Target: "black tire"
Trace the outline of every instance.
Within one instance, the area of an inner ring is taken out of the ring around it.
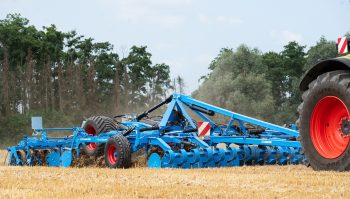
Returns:
[[[338,118],[333,117],[332,113],[337,113],[342,111],[333,111],[336,110],[350,110],[350,71],[339,70],[326,73],[321,75],[315,80],[310,83],[307,90],[302,95],[303,102],[298,106],[299,117],[297,124],[300,130],[300,135],[297,139],[301,141],[302,151],[306,157],[311,167],[316,170],[328,170],[345,171],[350,169],[350,146],[334,121],[338,121]],[[339,140],[339,135],[343,137],[344,140],[341,139],[342,147],[339,153],[334,153],[335,150],[328,150],[332,147],[339,146],[337,141],[328,141],[330,140],[329,136],[336,137],[338,138],[332,140]],[[344,109],[335,109],[338,101],[343,103],[340,103]],[[326,147],[327,150],[323,151],[322,147]],[[328,100],[332,100],[328,103],[324,103]]]
[[[130,145],[127,139],[127,138],[122,135],[119,134],[109,138],[105,146],[104,153],[106,166],[110,167],[111,168],[129,168],[131,164],[131,152]],[[117,157],[113,155],[115,154],[113,153],[117,153]]]
[[[89,118],[88,118],[85,123],[84,122],[83,129],[89,134],[96,135],[118,129],[118,127],[114,120],[108,117],[102,116],[93,116]],[[104,144],[102,143],[91,143],[91,144],[84,146],[83,151],[87,154],[91,156],[98,156],[103,154]]]

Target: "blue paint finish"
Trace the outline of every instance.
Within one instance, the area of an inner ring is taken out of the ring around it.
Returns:
[[[47,155],[47,161],[49,166],[59,166],[66,167],[70,166],[73,159],[73,150],[76,153],[74,158],[78,158],[82,147],[90,143],[105,143],[113,136],[123,134],[127,128],[133,128],[132,132],[126,136],[130,145],[131,153],[144,148],[148,155],[148,149],[157,148],[164,152],[160,154],[152,153],[147,161],[150,168],[194,168],[235,166],[257,164],[298,164],[306,161],[305,157],[300,154],[301,147],[299,141],[293,141],[299,134],[296,129],[290,129],[249,117],[202,102],[180,94],[173,94],[173,97],[162,117],[158,125],[160,130],[149,129],[145,130],[144,128],[154,127],[149,124],[139,122],[132,118],[128,121],[122,123],[123,128],[93,136],[88,134],[82,129],[78,127],[70,128],[43,128],[38,119],[34,119],[33,125],[35,137],[29,137],[25,136],[16,146],[8,147],[9,157],[13,165],[24,165],[25,161],[30,166],[36,164],[42,164],[36,155],[31,153],[31,150],[48,150],[52,152]],[[211,126],[211,135],[202,139],[197,136],[196,124],[189,114],[188,109],[205,121],[209,122]],[[200,111],[191,109],[191,104],[205,111],[212,111],[216,114],[228,117],[229,121],[226,125],[214,123],[214,118],[211,118]],[[49,137],[50,131],[68,131],[72,131],[72,135],[60,137]],[[259,132],[251,133],[249,128],[245,128],[244,122],[264,128]],[[26,153],[25,160],[22,160],[19,151]],[[221,143],[225,143],[226,148],[220,148],[216,146]],[[234,121],[238,121],[239,127],[233,126]],[[120,154],[116,153],[113,155],[117,156]]]
[[[148,167],[151,168],[161,168],[161,159],[160,155],[159,155],[156,153],[152,153],[148,159]]]
[[[256,119],[246,116],[217,107],[213,105],[210,105],[206,103],[193,99],[188,96],[182,95],[180,95],[179,100],[188,105],[188,106],[191,104],[196,105],[215,112],[216,113],[229,117],[234,117],[234,118],[245,122],[263,127],[285,133],[286,134],[294,136],[298,136],[299,132],[295,130],[290,129],[273,124]]]
[[[69,167],[71,165],[73,157],[72,152],[69,150],[65,151],[64,151],[61,156],[60,161],[60,166],[65,167]]]
[[[283,139],[266,139],[248,138],[242,137],[222,136],[214,136],[216,137],[211,137],[211,142],[214,143],[226,143],[245,144],[256,145],[273,146],[277,146],[296,147],[301,147],[300,142],[298,141],[290,141]]]
[[[60,158],[60,153],[58,152],[52,152],[48,154],[47,157],[46,162],[47,160],[48,166],[53,167],[57,167],[61,165],[60,162],[61,161]]]
[[[161,127],[166,127],[168,123],[170,117],[173,110],[176,105],[176,100],[173,99],[170,103],[166,111],[163,115],[163,117],[159,125]]]
[[[185,109],[182,105],[180,101],[176,100],[177,103],[176,103],[180,109],[182,113],[187,120],[190,124],[192,127],[192,128],[196,128],[196,126],[193,122],[191,117],[189,115]]]
[[[229,131],[231,126],[232,126],[234,121],[234,117],[231,117],[231,118],[224,132],[225,135],[227,135]]]
[[[210,123],[211,127],[212,126],[216,125],[214,121],[213,121],[209,118],[205,116],[205,115],[198,111],[194,110],[192,111],[197,114],[199,116],[205,121]]]

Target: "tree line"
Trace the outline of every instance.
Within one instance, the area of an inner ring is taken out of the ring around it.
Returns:
[[[199,99],[234,111],[240,113],[272,122],[278,124],[287,124],[294,123],[297,118],[297,108],[301,101],[301,94],[298,87],[300,81],[304,73],[312,66],[320,60],[337,57],[336,42],[321,37],[315,45],[306,50],[306,47],[294,41],[287,43],[281,52],[268,52],[264,53],[256,48],[251,48],[243,44],[236,49],[228,48],[223,48],[217,56],[211,63],[209,67],[210,72],[206,76],[202,77],[203,82],[199,88],[192,95]]]
[[[52,25],[38,29],[29,23],[29,20],[17,14],[9,14],[6,18],[0,21],[0,113],[0,135],[11,134],[24,130],[19,125],[29,126],[29,118],[33,115],[44,115],[48,124],[53,126],[62,125],[76,124],[84,118],[94,114],[102,114],[113,115],[128,112],[134,112],[141,108],[146,108],[163,99],[167,94],[168,89],[172,87],[170,77],[170,70],[168,65],[164,63],[153,63],[151,54],[145,46],[132,46],[126,57],[121,57],[115,52],[112,44],[108,42],[95,42],[93,38],[89,38],[79,34],[75,31],[64,32],[59,30],[56,26]]]
[[[165,96],[167,89],[170,88],[169,66],[163,63],[159,64],[152,64],[151,55],[146,46],[132,46],[127,56],[121,59],[114,51],[113,45],[108,42],[96,42],[91,38],[86,38],[75,31],[65,32],[59,31],[54,24],[39,30],[29,24],[29,20],[15,14],[10,14],[5,19],[0,21],[1,91],[1,116],[6,116],[15,113],[25,113],[35,110],[51,111],[55,110],[67,113],[83,110],[87,112],[94,112],[98,110],[112,110],[118,112],[124,112],[126,107],[135,107],[154,102]]]

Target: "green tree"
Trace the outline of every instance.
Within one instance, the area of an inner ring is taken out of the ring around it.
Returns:
[[[266,79],[265,74],[261,72],[265,66],[259,50],[257,49],[251,49],[244,45],[240,45],[235,51],[228,49],[223,49],[211,64],[212,70],[197,91],[191,94],[194,97],[212,104],[254,117],[263,118],[270,121],[273,120],[274,107],[274,103],[271,91],[271,84]]]
[[[235,74],[239,74],[241,73],[246,74],[250,72],[254,72],[261,73],[265,71],[266,69],[262,63],[261,52],[256,48],[252,49],[243,44],[237,48],[235,52],[232,49],[226,48],[221,49],[219,54],[211,63],[209,69],[214,71],[217,66],[221,67],[223,73],[227,72],[231,72]]]
[[[207,69],[214,70],[218,65],[222,65],[225,64],[225,61],[229,61],[230,58],[227,58],[233,55],[233,49],[229,48],[222,48],[219,53],[218,56],[214,58],[214,59],[209,66],[209,68]]]
[[[1,91],[2,96],[1,99],[2,103],[2,111],[4,116],[6,116],[10,113],[10,109],[9,92],[10,92],[9,87],[9,82],[8,78],[9,74],[9,69],[8,52],[7,48],[3,48],[3,54],[2,71],[2,78],[1,76],[2,82],[2,93]]]
[[[275,101],[275,103],[276,107],[280,107],[282,104],[286,99],[286,86],[284,82],[285,82],[285,72],[284,67],[283,58],[279,53],[273,52],[267,52],[269,53],[265,53],[262,57],[262,61],[263,63],[266,67],[267,68],[266,73],[266,79],[270,81],[272,88],[272,95]]]
[[[132,46],[129,55],[123,59],[124,64],[125,63],[128,70],[128,74],[130,83],[130,102],[135,106],[131,106],[134,107],[140,104],[145,100],[147,88],[147,83],[150,78],[152,74],[151,61],[151,53],[147,52],[147,46],[136,47],[138,46]]]
[[[292,41],[285,45],[283,51],[281,52],[282,58],[283,56],[285,72],[286,76],[295,77],[300,77],[301,74],[303,74],[303,68],[305,64],[306,59],[304,58],[306,57],[305,48],[307,46],[303,46],[294,41]]]
[[[323,60],[325,59],[337,57],[336,41],[330,41],[326,40],[324,36],[322,36],[315,46],[311,46],[307,53],[306,63],[304,67],[304,69],[305,71],[309,69],[318,62]]]
[[[185,87],[185,83],[183,78],[179,75],[178,75],[175,80],[175,88],[176,92],[183,94],[184,94]]]
[[[292,41],[285,45],[283,50],[280,54],[282,59],[282,63],[281,67],[277,71],[278,75],[282,75],[281,76],[272,78],[272,84],[274,84],[276,78],[279,78],[281,87],[280,88],[280,97],[275,96],[275,100],[278,106],[277,107],[275,117],[276,122],[281,124],[286,123],[290,123],[295,121],[297,117],[297,112],[296,110],[301,101],[301,94],[299,90],[298,86],[300,79],[304,72],[304,67],[306,60],[305,46],[303,46],[294,41]],[[267,74],[271,73],[271,71],[268,71]],[[275,59],[279,61],[280,63],[280,59]],[[276,89],[274,86],[272,89]]]
[[[296,104],[299,104],[301,99],[301,94],[297,85],[300,81],[301,76],[303,75],[304,71],[303,69],[306,62],[306,54],[304,51],[306,46],[302,46],[300,45],[296,42],[290,42],[288,45],[284,46],[284,50],[281,52],[283,59],[284,63],[285,75],[285,83],[287,87],[286,94],[287,94],[290,106],[294,109],[291,110],[296,110]]]
[[[163,63],[161,64],[156,64],[151,68],[150,87],[150,91],[149,91],[151,99],[150,100],[152,104],[156,103],[156,102],[161,100],[161,99],[166,97],[166,91],[169,89],[170,85],[170,68],[167,64]]]

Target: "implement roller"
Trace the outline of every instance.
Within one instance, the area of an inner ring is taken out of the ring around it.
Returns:
[[[81,127],[67,128],[43,128],[41,117],[32,118],[33,137],[25,137],[18,145],[7,148],[9,155],[9,164],[17,166],[27,166],[43,165],[69,167],[73,161],[82,158],[81,152],[93,157],[104,156],[105,165],[111,168],[127,168],[131,166],[131,155],[140,151],[144,151],[147,158],[148,168],[192,168],[225,167],[248,165],[281,165],[306,163],[306,158],[300,153],[301,149],[300,142],[295,139],[300,135],[293,124],[290,129],[246,116],[193,99],[188,96],[180,94],[173,94],[161,103],[138,115],[119,115],[114,117],[94,116],[87,119]],[[72,131],[71,136],[55,137],[49,137],[50,131]],[[164,105],[168,105],[163,115],[159,117],[152,117],[148,115]],[[228,122],[225,126],[215,122],[217,115],[225,116]],[[191,116],[196,115],[201,121],[196,122]]]

